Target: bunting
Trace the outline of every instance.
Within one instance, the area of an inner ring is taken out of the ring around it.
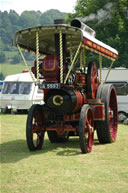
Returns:
[[[84,48],[93,52],[107,58],[108,59],[113,60],[111,61],[115,61],[115,59],[107,55],[106,55],[103,53],[97,50],[90,47],[86,45],[84,45]]]
[[[36,51],[35,53],[34,51],[23,48],[21,48],[23,52],[27,52],[32,54],[32,53],[36,55]],[[43,54],[39,53],[40,56],[46,56]]]
[[[100,54],[105,57],[112,60],[113,59],[118,59],[118,55],[115,53],[105,48],[100,45],[97,44],[92,41],[87,39],[88,38],[84,38],[83,42],[84,40],[84,47],[89,50],[91,50],[91,51],[96,53],[99,54]]]

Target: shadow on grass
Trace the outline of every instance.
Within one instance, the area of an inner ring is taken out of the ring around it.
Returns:
[[[1,154],[0,163],[11,163],[16,162],[25,158],[31,155],[29,151],[27,151],[26,142],[25,140],[13,140],[15,141],[11,141],[3,143],[0,146],[0,150]]]
[[[75,156],[81,154],[81,152],[79,142],[79,138],[70,138],[68,142],[64,143],[50,143],[48,139],[46,139],[44,140],[44,144],[42,150],[31,152],[28,149],[26,142],[26,140],[16,140],[8,142],[6,142],[0,145],[1,146],[0,149],[1,155],[0,159],[0,163],[14,163],[26,158],[33,155],[42,154],[42,155],[49,152],[52,152],[59,156]],[[95,145],[99,145],[99,143],[96,139],[94,142]]]

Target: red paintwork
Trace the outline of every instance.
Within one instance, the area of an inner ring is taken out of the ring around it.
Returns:
[[[113,141],[115,141],[117,136],[118,119],[118,115],[117,100],[116,95],[114,89],[114,87],[111,91],[111,94],[109,100],[109,119],[110,131],[112,138]]]
[[[99,83],[98,80],[98,73],[97,68],[95,63],[94,62],[91,72],[91,83],[92,87],[91,85],[92,89],[92,98],[94,99],[96,95],[96,92],[98,88]]]
[[[46,56],[43,61],[43,63],[41,67],[40,71],[47,83],[48,82],[52,82],[50,81],[54,82],[58,82],[59,78],[59,70],[60,72],[59,67],[59,57],[57,56]]]
[[[83,40],[84,44],[89,46],[89,47],[99,51],[100,52],[112,58],[118,59],[118,55],[107,49],[103,47],[88,39],[84,37]]]
[[[81,73],[76,73],[76,80],[75,80],[78,85],[79,83],[79,86],[83,86],[86,85],[86,75]]]
[[[78,112],[76,111],[80,110],[84,103],[85,95],[84,95],[80,92],[79,91],[75,91],[76,96],[77,100],[77,103],[75,109],[74,108],[73,112]]]
[[[101,104],[99,103],[97,104],[91,104],[91,108],[92,106],[94,120],[105,120],[105,116],[104,105],[102,102]]]
[[[89,109],[88,108],[85,118],[85,129],[84,127],[85,131],[85,137],[86,141],[85,139],[86,143],[88,152],[91,152],[93,144],[94,144],[94,128],[93,115],[91,110]]]
[[[60,126],[55,125],[51,127],[47,127],[46,129],[47,131],[50,130],[55,131],[59,134],[57,135],[63,135],[65,131],[77,131],[77,128],[75,127],[70,126],[72,125],[66,124],[68,125],[65,124]]]

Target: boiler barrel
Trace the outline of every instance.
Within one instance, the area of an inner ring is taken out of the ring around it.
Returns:
[[[62,89],[60,90],[54,89],[56,90],[49,90],[49,91],[45,100],[45,102],[50,109],[56,112],[63,113],[71,113],[76,112],[80,110],[84,102],[84,98],[83,94],[78,91],[70,90],[66,90]]]

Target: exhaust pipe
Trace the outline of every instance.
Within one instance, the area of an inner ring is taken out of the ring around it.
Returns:
[[[71,22],[71,26],[79,28],[86,32],[90,35],[94,37],[96,36],[96,32],[91,28],[82,22],[78,19],[73,19]]]

